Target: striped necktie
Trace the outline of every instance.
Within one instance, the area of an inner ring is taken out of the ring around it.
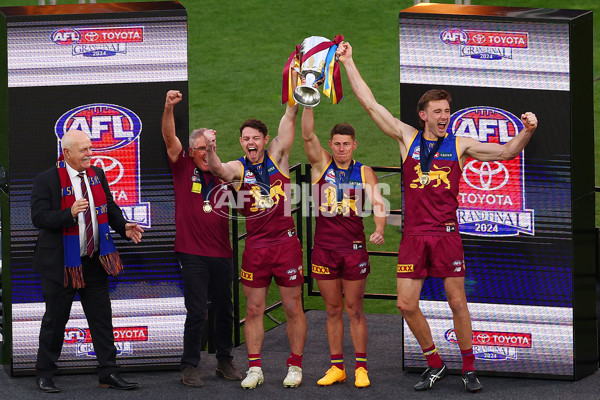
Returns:
[[[86,242],[87,254],[92,258],[94,251],[94,241],[92,219],[89,205],[84,214],[85,219],[86,231]],[[79,179],[80,177],[81,185],[82,197],[89,201],[89,197],[87,187],[85,183],[85,176],[83,172],[78,174]]]

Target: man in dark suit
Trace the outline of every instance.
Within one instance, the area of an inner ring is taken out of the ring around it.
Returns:
[[[137,389],[141,384],[124,380],[117,371],[108,281],[107,274],[116,275],[123,268],[111,238],[109,226],[122,236],[137,243],[141,240],[143,229],[136,224],[127,222],[124,218],[121,210],[114,202],[103,169],[91,166],[92,148],[91,140],[83,131],[71,130],[62,137],[63,161],[37,176],[33,185],[31,200],[31,214],[33,225],[40,230],[34,256],[34,263],[41,276],[42,291],[46,306],[39,337],[39,347],[36,364],[37,387],[42,391],[51,393],[61,391],[52,380],[63,345],[65,327],[69,317],[74,295],[78,292],[88,321],[98,362],[99,386],[120,389]]]

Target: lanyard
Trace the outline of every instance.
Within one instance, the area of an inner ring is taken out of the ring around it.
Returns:
[[[337,195],[337,202],[342,202],[343,198],[343,191],[344,187],[350,180],[354,165],[354,161],[353,159],[348,169],[344,172],[343,177],[341,171],[333,159],[333,167],[335,175],[335,179]]]
[[[210,193],[214,185],[214,178],[212,179],[207,183],[205,182],[204,173],[196,167],[194,170],[194,176],[197,177],[201,184],[201,191],[204,201],[209,201]]]
[[[438,138],[436,142],[430,150],[426,142],[426,140],[422,133],[421,137],[420,148],[420,161],[421,169],[422,173],[426,175],[429,173],[433,159],[435,155],[440,147],[445,137]]]
[[[268,153],[266,150],[263,158],[263,162],[259,165],[254,165],[246,158],[246,165],[247,169],[253,173],[260,184],[261,195],[268,196],[270,195],[270,179],[267,164]],[[260,168],[256,167],[260,165]]]

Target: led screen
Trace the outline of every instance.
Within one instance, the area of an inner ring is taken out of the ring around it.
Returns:
[[[119,277],[110,281],[115,343],[118,350],[118,362],[122,365],[144,365],[177,363],[181,354],[185,312],[179,266],[173,252],[174,224],[174,201],[171,175],[160,128],[165,95],[170,88],[183,92],[184,104],[177,109],[176,120],[179,135],[185,143],[188,131],[187,108],[187,21],[183,7],[177,6],[176,13],[160,12],[145,17],[142,13],[98,19],[90,18],[45,20],[37,22],[7,22],[8,53],[10,178],[13,374],[31,373],[35,364],[40,323],[45,308],[38,274],[33,270],[32,257],[37,234],[31,223],[29,199],[34,176],[54,165],[61,151],[59,139],[70,128],[79,128],[90,136],[94,149],[93,164],[104,169],[114,198],[128,220],[135,221],[146,229],[142,242],[136,246],[114,236],[125,268]],[[95,355],[87,322],[77,297],[66,329],[63,349],[59,364],[61,368],[76,369],[96,366]]]
[[[526,111],[535,112],[541,124],[528,145],[514,160],[498,162],[481,162],[468,158],[464,164],[460,186],[458,217],[465,250],[467,296],[473,323],[473,347],[478,370],[573,376],[573,253],[571,187],[569,31],[567,24],[472,19],[406,18],[400,15],[400,51],[401,119],[417,127],[416,104],[422,93],[432,88],[444,88],[452,94],[450,131],[459,136],[471,137],[480,141],[503,144],[513,139],[522,128],[519,116]],[[451,313],[447,305],[442,282],[438,279],[427,279],[422,292],[421,306],[431,326],[434,340],[449,368],[460,369],[462,364]],[[426,366],[421,349],[405,323],[404,330],[404,365],[409,368]],[[442,170],[431,184],[446,184]]]

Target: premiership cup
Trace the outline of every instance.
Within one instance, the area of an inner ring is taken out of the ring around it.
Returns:
[[[326,48],[313,54],[307,59],[300,64],[300,76],[304,79],[304,83],[296,88],[293,93],[293,97],[296,102],[305,107],[316,107],[320,102],[320,94],[315,85],[319,85],[323,83],[327,56],[330,48]],[[328,38],[317,36],[311,36],[302,41],[299,52],[300,60],[302,60],[307,53],[318,45],[325,42],[330,42]]]

